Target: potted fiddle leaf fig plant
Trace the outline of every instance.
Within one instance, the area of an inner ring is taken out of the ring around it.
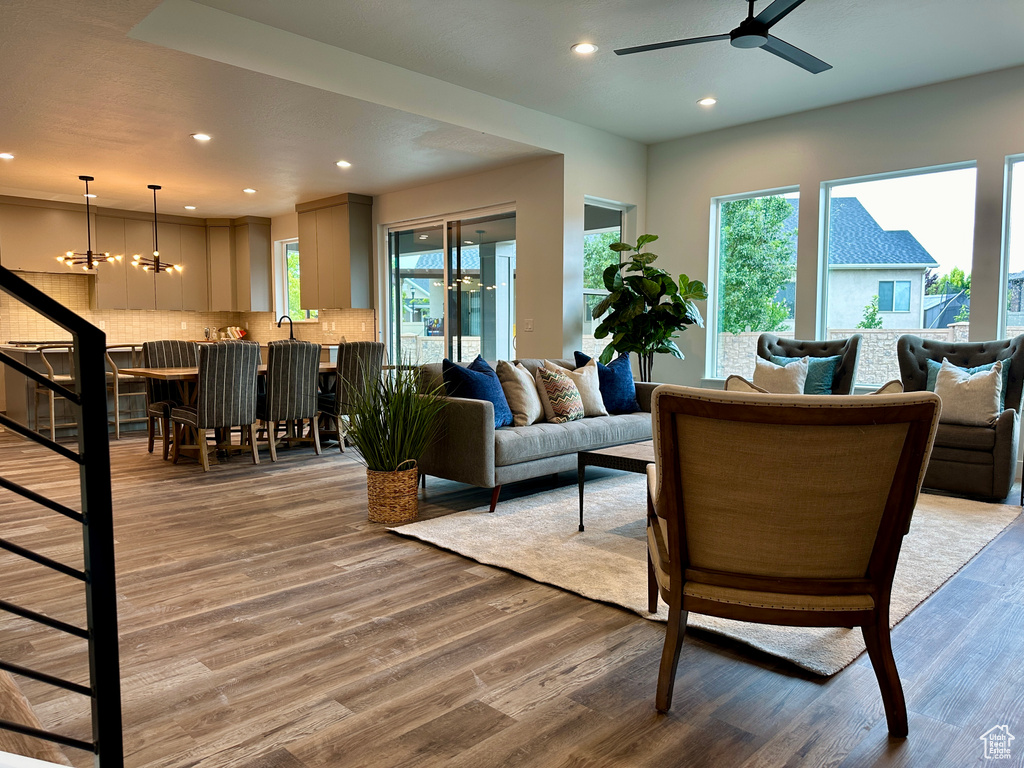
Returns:
[[[623,354],[638,353],[640,381],[650,382],[655,353],[666,353],[682,360],[684,356],[672,338],[691,324],[703,328],[703,318],[695,302],[707,300],[707,289],[704,283],[681,274],[675,279],[666,271],[652,266],[658,255],[643,250],[648,244],[658,240],[658,235],[644,234],[639,237],[635,246],[623,242],[611,243],[610,249],[620,254],[621,263],[607,267],[603,273],[603,280],[609,295],[594,308],[592,315],[595,320],[602,319],[594,333],[596,339],[612,338],[599,357],[607,365],[615,353]]]
[[[439,414],[444,405],[440,390],[425,393],[419,391],[416,367],[409,365],[401,365],[392,370],[368,379],[360,389],[351,395],[347,437],[358,450],[367,471],[368,516],[369,522],[398,523],[416,519],[418,512],[418,460],[435,435],[440,425]]]

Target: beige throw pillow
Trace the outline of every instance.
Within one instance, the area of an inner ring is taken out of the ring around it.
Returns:
[[[805,357],[781,367],[767,360],[757,357],[755,361],[755,369],[752,383],[766,392],[777,394],[803,394],[804,386],[807,374],[809,357]]]
[[[732,392],[763,393],[767,393],[767,390],[757,386],[740,376],[736,375],[730,375],[725,382],[724,390]]]
[[[576,386],[582,399],[585,417],[608,416],[600,390],[599,377],[596,359],[592,358],[586,365],[573,371],[571,371],[548,360],[543,361],[545,369],[566,374]]]
[[[525,367],[518,363],[514,365],[506,361],[498,361],[496,372],[513,415],[513,426],[517,427],[530,425],[542,420],[545,415],[544,409],[533,377]]]
[[[991,369],[972,374],[944,359],[936,378],[935,391],[941,401],[941,410],[940,421],[944,423],[978,426],[987,426],[999,416],[1002,381],[1002,361],[996,362]]]

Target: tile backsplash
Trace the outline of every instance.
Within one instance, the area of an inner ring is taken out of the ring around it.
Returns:
[[[108,344],[133,343],[156,339],[203,339],[205,327],[213,331],[228,326],[249,327],[246,338],[262,342],[289,338],[287,321],[280,330],[276,326],[276,317],[270,312],[209,312],[142,310],[96,310],[90,308],[90,284],[92,279],[89,275],[33,273],[21,272],[19,276],[106,332]],[[375,312],[371,310],[322,310],[319,323],[295,323],[295,337],[324,344],[335,344],[341,341],[372,340],[376,338]],[[71,338],[65,331],[5,294],[0,292],[0,344],[10,341],[63,340]]]

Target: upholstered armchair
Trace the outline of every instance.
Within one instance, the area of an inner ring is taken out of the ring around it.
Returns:
[[[991,426],[969,426],[957,424],[939,424],[935,445],[924,481],[924,487],[995,500],[1005,499],[1013,484],[1016,469],[1021,405],[1024,392],[1024,334],[1009,340],[955,343],[924,339],[910,334],[898,338],[896,349],[904,391],[929,390],[928,360],[938,364],[947,359],[956,366],[970,368],[990,364],[1000,360],[1009,368],[1005,381],[1004,410]]]
[[[652,412],[656,464],[649,466],[648,533],[649,610],[656,610],[660,596],[669,604],[669,616],[657,687],[656,708],[668,711],[689,611],[736,620],[790,626],[860,628],[880,687],[890,734],[901,738],[908,733],[906,706],[890,643],[889,614],[891,587],[903,536],[908,532],[939,414],[939,397],[930,392],[866,396],[824,396],[745,394],[663,385],[655,389]],[[799,488],[765,478],[800,477]]]
[[[863,336],[859,333],[847,338],[825,341],[801,340],[782,338],[770,333],[764,333],[758,338],[757,355],[763,359],[770,360],[772,356],[791,358],[809,357],[820,358],[840,356],[832,381],[832,394],[846,395],[852,394],[855,381],[860,346]]]
[[[171,441],[171,431],[170,412],[173,407],[184,405],[180,390],[173,382],[146,378],[148,437],[148,451],[152,454],[154,447],[156,422],[159,420],[163,442],[163,459],[168,460]],[[192,341],[168,340],[158,340],[143,343],[142,348],[143,362],[144,367],[193,367],[197,365],[199,344]]]
[[[256,416],[265,424],[271,460],[277,462],[278,429],[281,422],[289,423],[288,432],[282,439],[289,445],[296,442],[311,442],[317,455],[321,453],[318,425],[318,377],[321,348],[320,344],[296,340],[284,340],[269,342],[265,393],[257,393]],[[309,419],[309,436],[302,436],[303,421]]]

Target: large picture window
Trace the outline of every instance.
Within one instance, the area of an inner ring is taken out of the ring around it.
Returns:
[[[968,338],[974,219],[975,168],[961,167],[847,181],[827,185],[826,296],[824,338],[844,338],[856,333],[863,334],[857,376],[858,384],[878,384],[900,377],[895,347],[898,336],[908,333],[937,340],[964,341]]]
[[[708,335],[712,348],[709,355],[708,375],[721,378],[733,374],[751,378],[755,364],[757,338],[761,333],[770,332],[786,336],[792,334],[795,308],[798,198],[796,189],[784,189],[773,193],[719,198],[713,201],[716,238],[712,258],[712,305],[709,309],[710,331]]]

